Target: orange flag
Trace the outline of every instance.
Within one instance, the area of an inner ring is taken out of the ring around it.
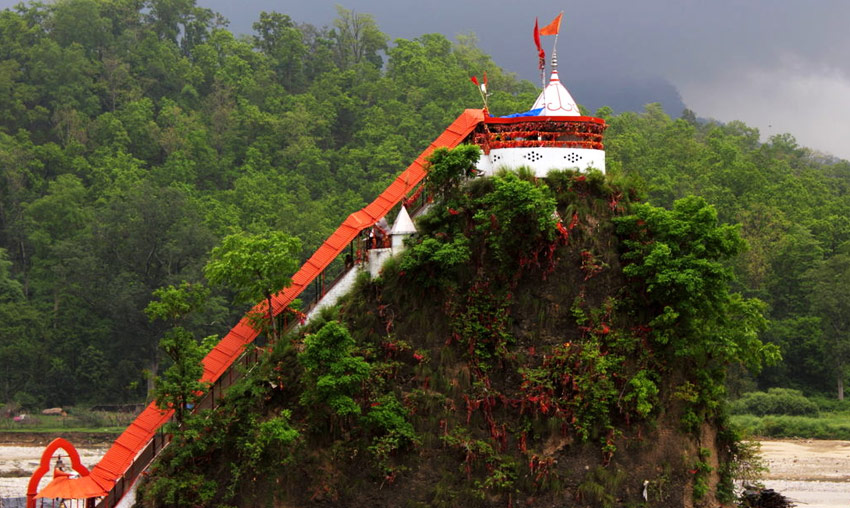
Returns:
[[[559,33],[559,30],[563,13],[560,13],[551,23],[539,29],[539,33],[541,36],[556,35]]]

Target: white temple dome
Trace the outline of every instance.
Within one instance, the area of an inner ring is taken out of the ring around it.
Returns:
[[[405,206],[402,206],[390,233],[392,235],[406,235],[415,234],[417,231],[407,211]]]
[[[549,83],[543,90],[531,109],[534,110],[541,109],[537,116],[581,116],[579,108],[569,92],[561,83],[559,78],[557,69],[553,69]]]

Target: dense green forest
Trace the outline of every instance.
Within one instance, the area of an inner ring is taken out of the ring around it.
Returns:
[[[464,109],[481,105],[468,76],[488,72],[491,110],[496,115],[526,110],[537,95],[535,87],[498,68],[469,35],[453,42],[438,34],[390,42],[370,16],[343,9],[327,28],[302,24],[281,13],[261,13],[251,36],[235,37],[219,15],[188,0],[61,0],[52,4],[30,3],[0,14],[0,261],[0,400],[35,406],[144,400],[164,355],[156,347],[167,325],[150,321],[143,311],[157,287],[200,279],[211,249],[229,233],[283,231],[300,239],[304,258],[348,215],[368,202]],[[738,290],[764,301],[770,322],[763,339],[780,345],[785,360],[754,379],[738,374],[735,389],[784,385],[834,395],[850,360],[850,164],[800,148],[788,134],[761,143],[758,131],[740,123],[699,122],[688,110],[675,121],[651,104],[643,113],[596,112],[609,123],[606,139],[609,172],[639,178],[651,204],[669,207],[679,197],[697,193],[716,206],[721,222],[738,223],[750,248],[735,261]],[[197,337],[224,333],[246,308],[233,308],[229,294],[218,293],[192,326]]]

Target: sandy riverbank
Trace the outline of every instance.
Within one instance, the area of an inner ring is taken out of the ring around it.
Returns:
[[[806,440],[778,440],[761,442],[761,452],[771,470],[765,476],[765,484],[796,501],[801,508],[833,508],[850,506],[850,441]],[[0,497],[16,497],[24,495],[30,474],[37,467],[44,445],[18,444],[0,444]],[[97,463],[112,443],[104,442],[78,448],[83,464],[90,467]],[[45,485],[50,479],[49,473],[42,481]]]
[[[761,442],[761,452],[771,470],[765,476],[765,485],[794,500],[800,508],[833,508],[850,506],[850,441],[820,440],[779,440]]]
[[[764,477],[768,479],[782,479],[789,480],[850,482],[850,441],[820,440],[779,440],[761,442],[761,453],[768,462],[771,471]]]

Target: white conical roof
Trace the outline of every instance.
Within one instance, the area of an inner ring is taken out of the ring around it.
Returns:
[[[417,232],[417,231],[407,211],[405,206],[402,205],[401,209],[394,223],[390,235],[398,235],[413,234]]]
[[[535,102],[531,109],[543,109],[538,116],[581,116],[581,113],[576,102],[558,78],[558,69],[552,69],[552,77]]]
[[[538,116],[580,116],[581,114],[578,106],[568,91],[560,82],[557,69],[553,69],[549,83],[544,89],[534,104],[531,110],[542,109]]]

